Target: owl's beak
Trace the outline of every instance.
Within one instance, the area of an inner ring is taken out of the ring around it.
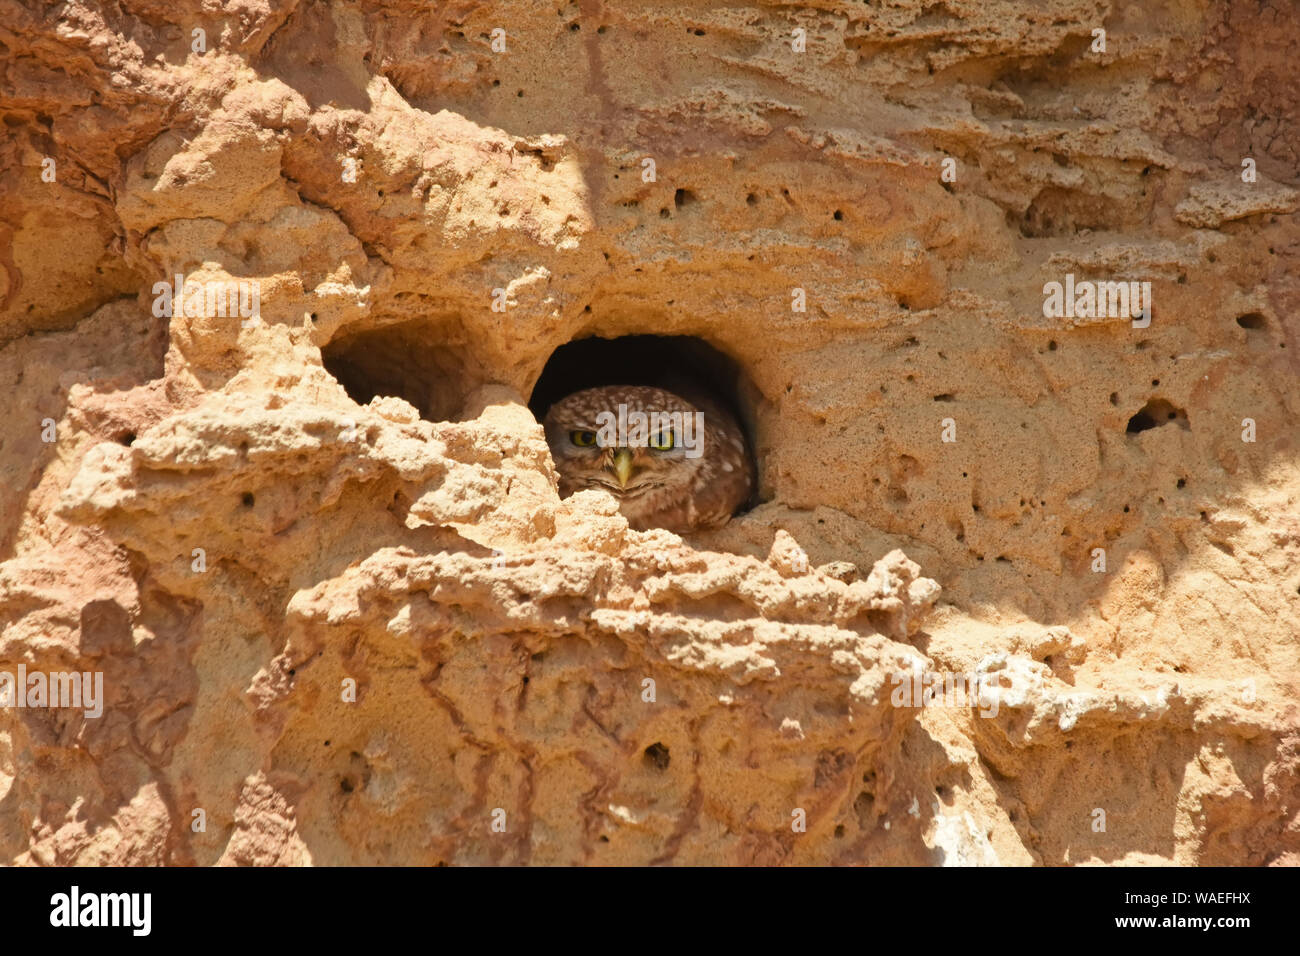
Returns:
[[[614,453],[612,462],[608,467],[618,479],[621,488],[625,488],[633,472],[633,451],[628,448],[618,448]]]

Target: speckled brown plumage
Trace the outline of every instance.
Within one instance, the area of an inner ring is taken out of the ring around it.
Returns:
[[[693,403],[672,392],[648,386],[605,386],[576,392],[554,404],[545,416],[544,425],[548,442],[560,476],[559,488],[562,498],[589,487],[609,491],[619,502],[621,512],[635,529],[661,528],[680,533],[723,526],[749,498],[754,486],[754,473],[743,430],[733,416],[716,404],[702,398]],[[630,411],[693,414],[698,411],[704,414],[703,444],[699,458],[688,457],[681,447],[662,452],[649,447],[631,448],[631,472],[622,483],[614,459],[620,447],[580,447],[571,439],[574,432],[598,432],[600,412],[617,414],[620,403]]]

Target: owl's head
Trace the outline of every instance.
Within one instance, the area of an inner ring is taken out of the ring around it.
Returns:
[[[559,472],[562,496],[590,488],[607,490],[619,499],[634,499],[663,492],[688,493],[706,453],[704,413],[674,393],[647,386],[606,386],[575,392],[555,404],[548,410],[544,422],[547,441]]]

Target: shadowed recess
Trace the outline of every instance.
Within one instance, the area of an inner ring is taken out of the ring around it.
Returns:
[[[1176,423],[1185,430],[1190,428],[1186,412],[1164,399],[1153,398],[1130,418],[1125,431],[1130,434],[1138,433],[1171,423]]]
[[[330,342],[322,351],[323,364],[358,404],[365,405],[378,396],[390,396],[404,399],[416,408],[422,418],[431,421],[457,420],[467,394],[483,383],[474,373],[463,348],[432,344],[438,339],[427,321],[412,321],[365,331]]]
[[[690,401],[710,400],[730,410],[745,431],[751,457],[755,455],[759,392],[737,361],[701,339],[688,336],[631,335],[610,339],[595,337],[577,339],[555,349],[533,388],[529,401],[529,408],[540,422],[552,404],[570,394],[588,388],[612,385],[648,385],[670,391]]]

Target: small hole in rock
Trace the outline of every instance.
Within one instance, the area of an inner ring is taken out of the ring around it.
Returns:
[[[254,506],[255,502],[254,495],[250,492],[245,492],[241,497],[241,502],[244,508],[250,508]]]
[[[1126,427],[1126,433],[1137,434],[1175,421],[1182,429],[1191,429],[1185,412],[1163,399],[1153,398],[1131,417]]]
[[[1250,330],[1261,330],[1266,328],[1267,323],[1265,317],[1259,313],[1248,313],[1237,318],[1236,322],[1240,327]]]
[[[643,756],[645,762],[660,771],[666,770],[670,764],[670,754],[668,748],[660,742],[656,742],[645,749]]]

